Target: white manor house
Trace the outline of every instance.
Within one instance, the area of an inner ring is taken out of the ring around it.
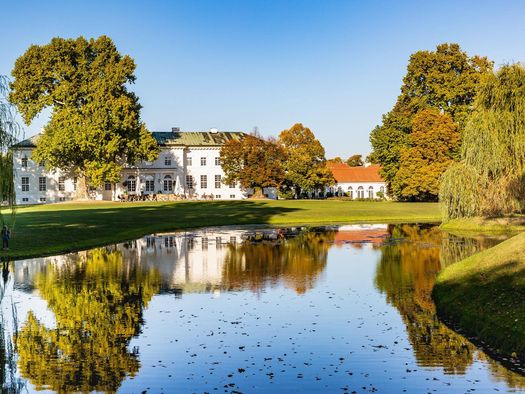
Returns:
[[[220,161],[220,150],[223,144],[230,140],[243,138],[244,132],[221,132],[215,129],[205,132],[181,132],[177,127],[168,132],[152,132],[160,147],[159,157],[153,162],[141,162],[133,166],[126,166],[123,171],[121,182],[116,184],[108,183],[99,188],[90,190],[92,199],[114,201],[124,195],[156,195],[160,199],[169,199],[183,196],[187,198],[239,200],[249,197],[252,191],[241,189],[238,184],[227,184],[223,182],[224,174]],[[48,172],[41,163],[36,163],[31,159],[33,150],[38,142],[39,134],[16,144],[13,148],[14,179],[17,204],[32,204],[62,202],[74,199],[76,190],[76,176],[57,170]],[[270,188],[263,191],[268,198],[276,198],[276,191]]]

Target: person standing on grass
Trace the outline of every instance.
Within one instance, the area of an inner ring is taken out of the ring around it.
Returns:
[[[8,225],[4,225],[1,232],[2,244],[2,249],[4,250],[8,250],[9,246],[10,235],[10,231],[7,226]]]

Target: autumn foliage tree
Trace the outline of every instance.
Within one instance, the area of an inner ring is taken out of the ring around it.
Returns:
[[[454,122],[458,124],[459,132],[463,131],[469,115],[472,111],[473,103],[479,88],[481,79],[492,71],[493,64],[486,57],[474,56],[470,57],[462,50],[458,44],[442,44],[437,46],[436,51],[419,51],[411,55],[407,68],[400,94],[392,110],[383,116],[382,123],[371,132],[370,139],[373,151],[369,159],[374,163],[382,166],[381,172],[387,183],[391,195],[400,200],[407,199],[407,191],[404,191],[404,185],[398,181],[398,171],[400,171],[402,152],[413,143],[411,136],[414,116],[426,108],[432,108],[449,115]]]
[[[449,114],[442,114],[435,109],[428,108],[421,111],[414,117],[412,131],[409,135],[409,145],[401,149],[400,156],[400,168],[397,174],[397,181],[401,188],[401,194],[405,199],[418,201],[437,201],[439,193],[440,179],[445,170],[454,162],[454,158],[457,157],[460,135],[457,124],[453,122]]]
[[[225,175],[224,182],[229,183],[238,182],[242,188],[246,189],[250,188],[254,189],[254,193],[257,197],[262,195],[262,188],[269,187],[279,187],[284,180],[285,173],[284,168],[285,153],[282,147],[275,141],[271,139],[265,139],[255,133],[247,135],[243,139],[229,141],[220,149],[221,165]]]
[[[278,141],[287,156],[284,162],[285,176],[285,183],[288,188],[292,190],[296,196],[300,196],[302,191],[310,192],[321,189],[333,182],[332,172],[327,168],[324,149],[320,142],[309,128],[305,127],[299,122],[288,129],[283,131],[279,134]]]
[[[79,195],[87,197],[86,183],[97,187],[104,182],[120,182],[122,169],[125,164],[133,164],[141,160],[154,160],[158,154],[158,145],[140,118],[140,106],[137,96],[128,90],[127,85],[135,81],[135,63],[131,57],[121,55],[110,38],[102,36],[91,40],[80,37],[76,39],[53,38],[48,45],[32,45],[16,62],[12,73],[14,80],[11,86],[10,101],[17,106],[26,124],[30,124],[41,111],[47,108],[52,110],[50,121],[45,127],[32,156],[35,161],[45,161],[47,169],[58,169],[77,175],[79,179]]]

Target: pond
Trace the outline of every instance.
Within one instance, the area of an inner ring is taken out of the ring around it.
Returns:
[[[279,229],[251,227],[210,228],[196,231],[152,235],[130,242],[66,255],[12,262],[3,266],[2,285],[2,347],[0,353],[5,391],[162,393],[181,392],[462,392],[525,391],[525,378],[492,359],[480,349],[437,319],[430,293],[437,273],[445,266],[501,241],[488,238],[458,238],[429,225],[353,225],[336,227]]]

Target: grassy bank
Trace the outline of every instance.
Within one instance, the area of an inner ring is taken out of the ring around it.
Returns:
[[[499,218],[484,218],[480,217],[460,219],[455,219],[442,224],[441,228],[446,231],[453,232],[464,232],[487,233],[513,233],[523,231],[525,231],[525,215],[516,215],[512,216]]]
[[[0,252],[0,258],[18,258],[49,255],[113,243],[136,238],[151,233],[206,226],[252,224],[319,224],[365,222],[371,223],[383,222],[387,223],[400,222],[438,222],[440,218],[438,205],[434,203],[353,202],[335,201],[318,201],[301,200],[297,201],[227,201],[205,202],[144,202],[128,203],[106,202],[64,203],[19,208],[9,252]]]
[[[496,246],[450,266],[443,270],[438,277],[433,292],[433,296],[439,315],[459,326],[464,331],[508,355],[516,354],[521,360],[525,360],[525,233],[521,233]]]

